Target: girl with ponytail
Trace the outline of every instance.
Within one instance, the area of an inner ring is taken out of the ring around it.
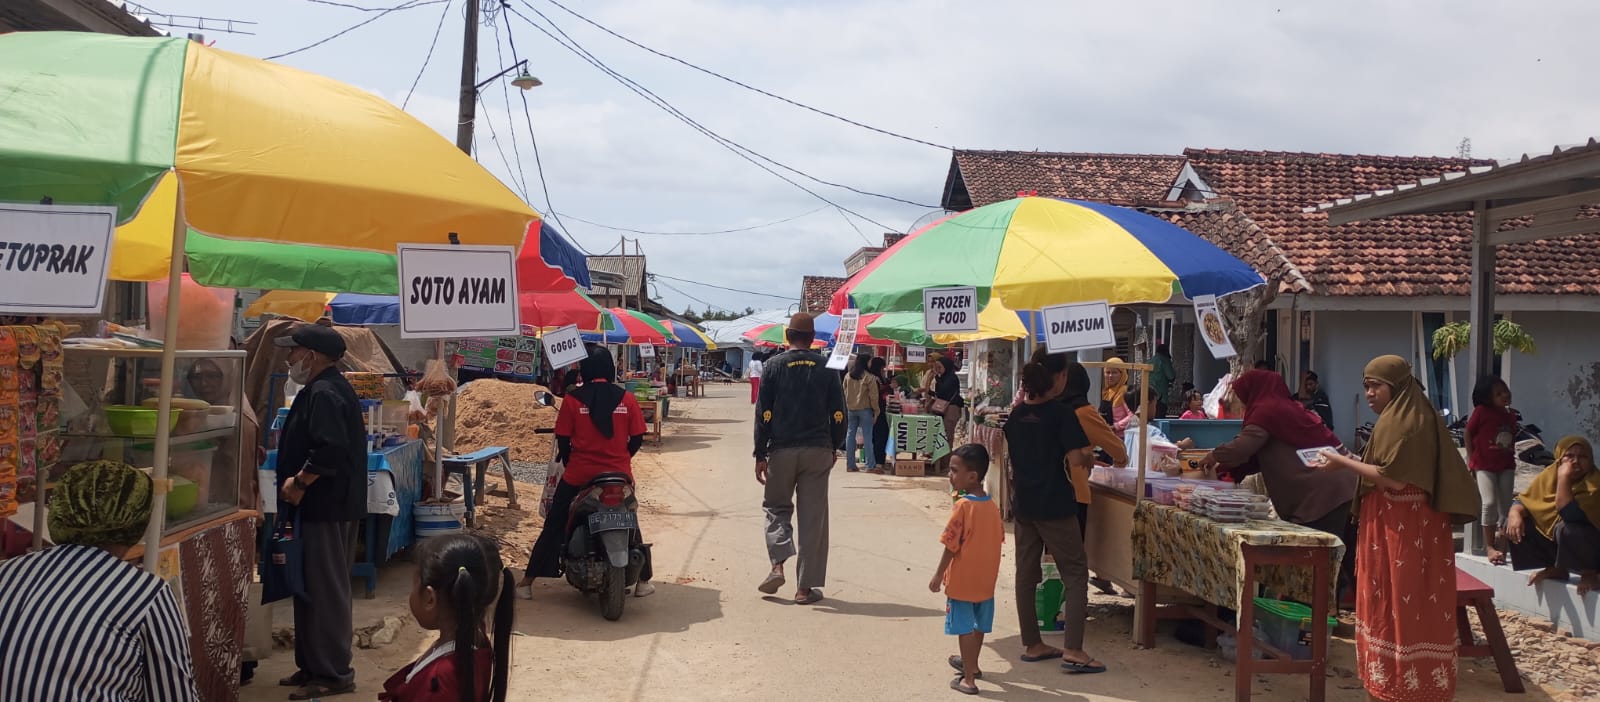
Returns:
[[[394,674],[385,684],[378,700],[390,702],[505,702],[512,621],[514,576],[503,564],[495,543],[474,535],[451,535],[429,538],[418,548],[416,577],[409,602],[412,614],[422,628],[441,632],[438,639],[422,657]],[[487,620],[492,607],[493,625]]]

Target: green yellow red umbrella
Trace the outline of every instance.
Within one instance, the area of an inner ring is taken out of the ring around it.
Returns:
[[[675,342],[676,338],[666,326],[648,314],[634,310],[619,308],[611,308],[607,311],[613,321],[607,332],[599,333],[584,332],[583,337],[585,341],[622,345],[667,345]]]

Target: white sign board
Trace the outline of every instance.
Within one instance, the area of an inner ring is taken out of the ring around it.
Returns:
[[[654,346],[650,344],[645,344],[640,346],[639,347],[639,354],[642,359],[651,359],[656,357]]]
[[[846,370],[854,347],[859,323],[859,309],[847,309],[841,312],[839,325],[834,338],[834,346],[825,367],[835,370]]]
[[[0,203],[0,314],[21,315],[96,315],[102,311],[117,210],[109,206],[65,206]]]
[[[1222,317],[1217,307],[1215,297],[1208,295],[1196,296],[1193,301],[1199,333],[1216,359],[1226,359],[1235,356],[1236,352],[1230,340]]]
[[[581,334],[576,325],[569,325],[552,331],[545,332],[542,336],[542,342],[546,356],[553,368],[557,369],[569,366],[585,359],[588,353],[582,340]]]
[[[925,316],[925,331],[931,333],[978,332],[976,297],[975,287],[958,287],[927,288],[923,290],[923,300]]]
[[[918,364],[927,362],[927,351],[926,347],[920,346],[906,346],[906,362],[909,364]]]
[[[1041,310],[1042,321],[1045,326],[1045,339],[1048,352],[1055,353],[1111,347],[1115,342],[1109,306],[1106,300],[1053,306]]]
[[[486,246],[399,244],[398,252],[401,334],[402,338],[494,337],[519,335],[521,330],[516,279],[516,252],[511,246]]]

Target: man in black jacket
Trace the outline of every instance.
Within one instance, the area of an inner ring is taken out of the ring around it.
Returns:
[[[288,699],[312,699],[355,691],[355,676],[351,664],[352,616],[351,581],[352,547],[358,522],[366,515],[367,456],[366,435],[359,399],[336,365],[347,349],[342,336],[332,328],[309,323],[273,343],[289,349],[289,378],[304,386],[296,395],[281,434],[276,475],[281,485],[279,519],[298,519],[296,534],[303,551],[305,598],[294,598],[296,673],[279,681],[281,685],[299,688]]]
[[[791,349],[765,362],[755,416],[755,478],[765,486],[766,540],[772,570],[758,588],[762,593],[773,594],[785,583],[784,562],[798,554],[798,587],[794,601],[805,605],[822,600],[821,588],[825,583],[828,553],[828,479],[836,459],[835,448],[843,443],[845,430],[845,402],[838,374],[826,368],[826,358],[810,349],[815,333],[813,315],[802,313],[792,316],[784,336]],[[799,519],[798,550],[792,519],[798,506]]]

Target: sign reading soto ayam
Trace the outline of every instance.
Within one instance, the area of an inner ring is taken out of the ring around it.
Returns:
[[[949,287],[927,288],[923,289],[923,304],[925,315],[924,331],[931,333],[978,332],[976,289],[967,285],[966,287]]]
[[[400,294],[401,334],[403,338],[435,338],[477,336],[517,336],[520,331],[514,248],[509,246],[430,245],[402,244],[397,247]]]
[[[92,315],[101,313],[117,213],[116,207],[107,206],[67,206],[0,203],[0,314],[27,315]]]

